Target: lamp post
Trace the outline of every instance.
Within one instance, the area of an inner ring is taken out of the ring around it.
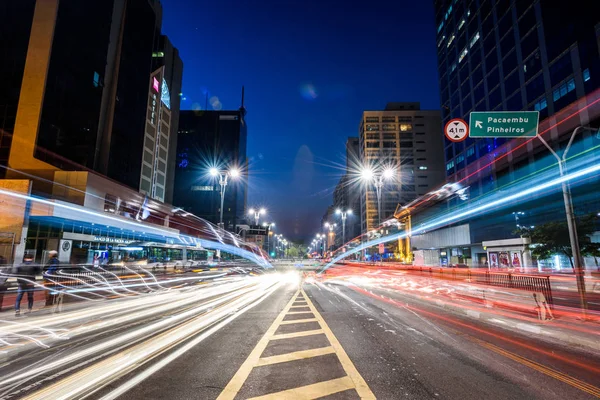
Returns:
[[[214,167],[209,170],[210,175],[216,178],[217,177],[219,178],[220,190],[220,211],[219,228],[224,229],[223,219],[224,199],[225,192],[228,182],[228,178],[230,177],[234,179],[240,176],[240,171],[236,168],[231,168],[226,171],[221,171]]]
[[[567,218],[567,222],[576,278],[577,286],[580,299],[581,312],[584,319],[587,317],[587,307],[586,290],[584,276],[584,270],[582,264],[582,260],[578,237],[570,187],[569,182],[563,182],[562,187],[563,199]],[[542,135],[536,135],[540,140],[548,149],[558,162],[560,176],[563,177],[567,171],[567,167],[566,162],[568,153],[576,135],[580,132],[586,130],[596,132],[600,131],[594,128],[579,126],[573,132],[561,158],[546,141]]]
[[[337,224],[336,223],[332,223],[326,222],[324,225],[325,228],[328,228],[329,232],[328,235],[326,235],[325,241],[327,249],[328,252],[330,248],[330,246],[329,244],[330,240],[333,240],[334,230],[337,226]]]
[[[324,239],[326,235],[322,234],[324,235],[318,233],[316,236],[317,243],[321,249],[321,256],[323,256],[324,252],[324,246],[323,239]]]
[[[345,224],[347,216],[348,215],[352,215],[352,210],[350,209],[345,210],[347,211],[342,211],[344,210],[338,208],[335,212],[337,215],[341,215],[342,225],[342,247],[345,243]]]
[[[366,167],[362,169],[360,174],[362,179],[368,182],[372,182],[374,185],[376,190],[378,213],[378,227],[381,223],[381,208],[382,192],[385,181],[392,180],[396,172],[394,168],[390,167],[375,169],[370,167]]]
[[[269,255],[270,257],[270,236],[272,233],[270,229],[275,226],[275,223],[273,222],[270,223],[264,222],[262,225],[267,228],[267,252]]]
[[[263,208],[257,209],[251,208],[248,210],[248,214],[252,216],[254,216],[255,221],[255,225],[259,225],[259,220],[261,213],[262,215],[266,214],[266,210]]]

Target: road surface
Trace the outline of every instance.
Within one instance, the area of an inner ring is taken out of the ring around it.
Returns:
[[[252,277],[236,277],[186,290],[184,294],[161,293],[161,305],[168,301],[172,306],[154,306],[155,312],[134,318],[132,314],[144,314],[142,305],[133,313],[122,311],[128,323],[82,333],[70,339],[72,343],[49,343],[48,349],[26,350],[0,365],[0,398],[47,398],[150,399],[304,399],[311,398],[344,399],[372,398],[385,399],[587,399],[600,397],[600,357],[592,352],[545,341],[535,337],[499,328],[465,317],[460,317],[403,293],[380,292],[330,283],[300,283],[299,275],[291,273]],[[67,359],[100,345],[85,358]],[[72,330],[90,323],[82,321],[80,326],[72,323],[64,329]],[[132,340],[117,340],[129,334]],[[197,295],[198,300],[184,300]],[[105,322],[118,317],[112,314]],[[43,371],[34,376],[36,368]]]

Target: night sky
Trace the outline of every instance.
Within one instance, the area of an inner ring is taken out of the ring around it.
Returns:
[[[319,229],[321,217],[331,203],[334,187],[343,173],[341,167],[345,162],[345,142],[348,136],[357,136],[362,111],[382,109],[390,101],[420,101],[422,109],[439,109],[439,100],[434,21],[432,0],[392,1],[373,1],[357,3],[323,0],[296,1],[286,0],[232,1],[162,0],[164,12],[163,31],[180,51],[184,66],[182,109],[205,108],[206,92],[210,99],[207,108],[238,109],[241,101],[241,86],[245,85],[248,132],[248,157],[250,161],[248,207],[263,206],[268,209],[267,220],[276,222],[278,231],[295,240],[312,237]]]

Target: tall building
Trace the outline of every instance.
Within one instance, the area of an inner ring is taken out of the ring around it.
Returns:
[[[383,111],[364,111],[359,128],[359,153],[362,166],[369,166],[379,174],[386,168],[394,168],[395,176],[386,181],[382,190],[381,215],[378,219],[378,207],[375,187],[372,182],[364,185],[361,192],[361,231],[364,233],[378,227],[378,220],[384,221],[393,215],[399,203],[405,204],[426,193],[442,183],[444,177],[443,170],[443,161],[440,156],[443,150],[441,119],[439,111],[421,110],[418,102],[410,103],[389,103]]]
[[[233,168],[240,168],[241,176],[236,179],[230,177],[225,193],[223,216],[224,228],[234,232],[237,226],[245,219],[247,196],[248,174],[246,154],[247,127],[244,119],[246,112],[243,107],[235,111],[196,111],[186,110],[180,112],[177,148],[177,163],[175,175],[174,205],[216,224],[220,221],[220,186],[218,180],[208,174],[210,167],[216,167],[224,171]]]
[[[84,6],[77,0],[24,0],[17,2],[3,2],[0,51],[7,57],[0,67],[8,77],[0,90],[0,164],[9,168],[9,177],[21,178],[23,172],[51,178],[54,171],[95,171],[135,190],[139,190],[148,102],[148,82],[154,69],[153,53],[163,42],[159,36],[162,11],[158,2],[151,4],[146,0],[130,0],[94,1]],[[180,86],[181,78],[179,73],[171,73],[170,78],[178,82],[171,82],[171,86]],[[33,190],[41,183],[36,181]]]
[[[346,166],[345,173],[340,179],[334,191],[334,197],[333,202],[334,210],[346,211],[351,210],[351,213],[347,213],[345,224],[345,240],[347,241],[360,235],[361,231],[361,197],[357,182],[354,181],[357,169],[360,165],[359,154],[359,137],[348,137],[346,144]],[[335,233],[335,248],[340,247],[343,243],[344,236],[341,215],[335,214],[337,225]]]
[[[156,69],[150,76],[148,84],[148,106],[146,112],[145,137],[143,147],[143,155],[141,163],[140,192],[160,201],[171,202],[173,189],[179,115],[180,96],[183,65],[177,51],[172,45],[166,36],[160,36],[158,50],[152,54]]]
[[[564,7],[564,2],[556,0],[519,1],[467,0],[436,0],[437,47],[443,124],[452,118],[469,119],[470,111],[513,111],[524,110],[539,111],[540,122],[557,113],[566,106],[596,90],[600,85],[600,25],[597,15],[587,12],[585,5]],[[446,174],[449,181],[456,181],[465,176],[465,168],[506,143],[506,139],[469,139],[459,143],[445,142]],[[470,186],[475,196],[487,189],[481,179]],[[534,148],[529,148],[523,159],[534,162]],[[582,113],[577,117],[583,125],[589,122],[589,114]],[[556,139],[570,130],[557,127]],[[496,186],[497,177],[492,176],[490,188]],[[541,143],[535,142],[535,147],[539,152]],[[511,167],[505,173],[511,173]]]
[[[483,0],[435,0],[438,64],[443,124],[453,117],[468,120],[471,111],[539,111],[539,130],[555,149],[564,148],[574,128],[581,125],[600,126],[600,109],[598,105],[600,82],[600,26],[597,13],[589,12],[588,4],[579,0],[568,5],[558,0],[527,0],[505,1]],[[550,168],[556,161],[539,140],[534,140],[523,146],[523,139],[467,139],[459,144],[445,140],[445,174],[449,182],[459,182],[469,190],[469,197],[473,199],[544,168]],[[437,249],[441,264],[461,262],[476,265],[484,265],[488,256],[482,245],[482,241],[513,239],[515,222],[511,211],[526,212],[529,225],[534,225],[564,217],[564,207],[557,193],[540,201],[526,202],[513,209],[487,214],[485,218],[473,219],[462,225],[448,228],[443,242],[424,236],[413,241],[413,245],[427,249]],[[596,212],[600,207],[597,196],[598,180],[594,178],[585,185],[588,195],[574,197],[576,213]],[[575,139],[575,146],[590,148],[595,145],[593,133],[584,132]],[[455,197],[447,202],[446,207],[453,207],[463,200]]]

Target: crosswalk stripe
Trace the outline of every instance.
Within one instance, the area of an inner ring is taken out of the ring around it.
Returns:
[[[312,322],[316,322],[319,321],[315,318],[306,318],[308,319],[290,320],[286,321],[282,321],[281,320],[280,325],[286,325],[300,323]]]
[[[290,315],[305,314],[313,314],[312,311],[291,311],[286,314],[286,315]]]
[[[306,350],[299,351],[273,356],[261,358],[258,361],[257,366],[262,366],[286,362],[305,359],[335,353],[335,350],[330,346],[326,347]]]
[[[315,335],[322,334],[325,332],[321,329],[315,329],[317,330],[302,331],[290,333],[274,335],[271,339],[272,340],[290,339],[291,338],[310,336]]]
[[[278,400],[283,399],[306,400],[319,398],[354,388],[353,380],[346,376],[345,377],[317,383],[274,393],[249,399],[250,400]]]

